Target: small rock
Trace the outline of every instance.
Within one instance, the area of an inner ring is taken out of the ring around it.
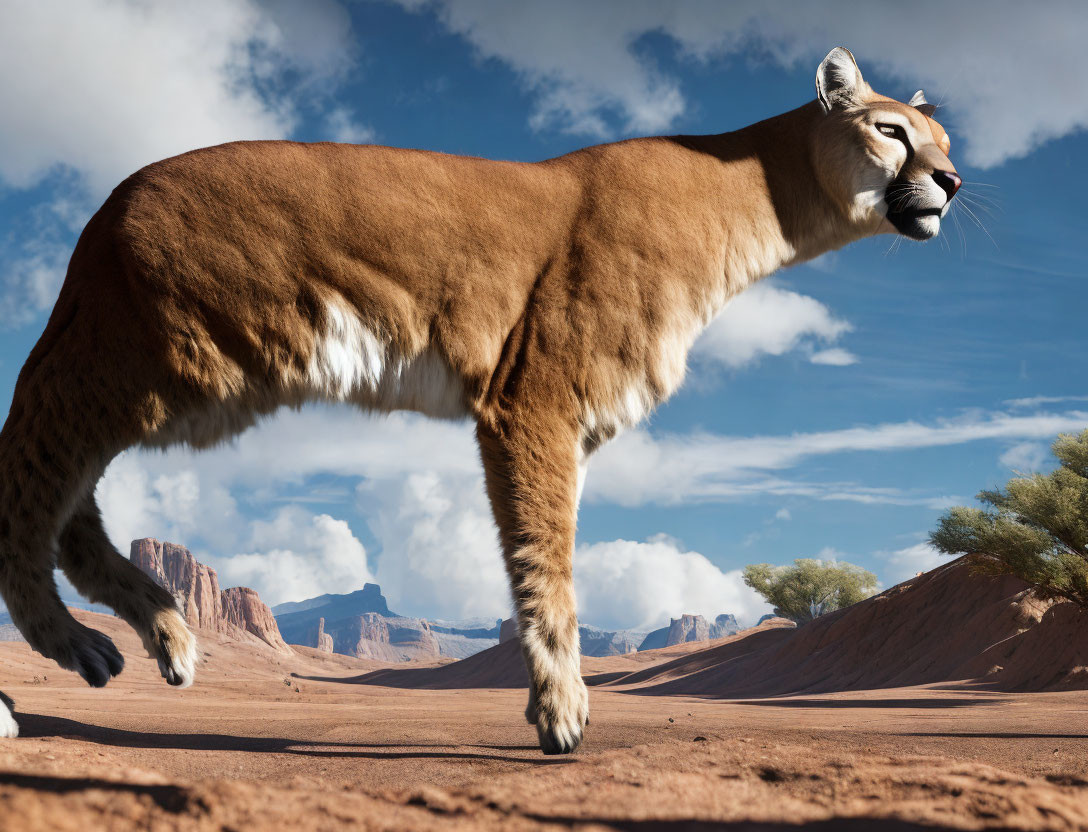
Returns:
[[[675,722],[674,718],[671,717],[667,719],[669,723],[673,723]]]
[[[706,742],[707,738],[704,736],[699,735],[701,736],[696,736],[693,740],[693,742]]]

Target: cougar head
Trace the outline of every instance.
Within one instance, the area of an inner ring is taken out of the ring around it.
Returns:
[[[931,117],[936,108],[927,102],[920,89],[906,104],[876,93],[866,84],[850,50],[838,46],[827,55],[816,72],[817,97],[824,115],[816,126],[813,145],[815,169],[821,184],[853,222],[872,233],[893,232],[918,240],[934,238],[962,181],[948,157],[950,142],[945,129]]]

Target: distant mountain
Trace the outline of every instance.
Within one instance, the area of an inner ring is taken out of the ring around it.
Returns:
[[[453,633],[434,632],[435,637],[439,644],[440,650],[440,655],[458,659],[466,658],[496,645],[500,642],[497,637],[474,637]]]
[[[277,619],[289,614],[314,610],[320,607],[327,607],[336,614],[344,616],[369,612],[374,612],[387,616],[396,615],[390,611],[378,585],[367,582],[362,589],[346,594],[328,594],[297,602],[287,602],[276,605],[271,608]]]
[[[320,619],[319,626],[332,640],[332,652],[351,656],[389,661],[405,661],[415,658],[441,656],[439,641],[424,620],[384,615],[374,612],[366,612],[330,622]],[[308,640],[306,646],[319,646]]]
[[[740,628],[733,614],[722,614],[717,616],[713,623],[708,623],[702,615],[683,614],[679,618],[671,619],[669,626],[650,632],[638,647],[639,651],[673,646],[677,644],[715,639],[738,633]]]
[[[464,636],[471,639],[480,638],[489,638],[498,639],[502,618],[476,617],[451,621],[438,619],[429,621],[432,630],[436,632]]]
[[[378,585],[367,582],[362,589],[346,594],[328,594],[303,601],[280,604],[272,608],[281,633],[289,643],[316,647],[314,630],[320,618],[325,620],[325,632],[333,634],[340,621],[368,614],[375,614],[388,618],[403,618],[391,611]]]
[[[391,611],[377,584],[366,584],[363,589],[344,595],[330,594],[307,600],[277,605],[273,610],[281,633],[288,642],[347,655],[391,661],[402,661],[418,658],[445,656],[458,659],[467,657],[497,644],[501,619],[474,618],[457,621],[431,621],[399,615]]]
[[[670,626],[650,632],[629,630],[611,631],[589,625],[580,625],[579,630],[581,652],[583,656],[600,657],[624,654],[670,646],[680,643],[720,638],[741,631],[732,614],[720,614],[713,623],[708,624],[703,616],[686,614],[676,619],[671,619]],[[500,642],[516,638],[516,624],[513,619],[502,622]]]
[[[456,620],[429,620],[402,616],[390,610],[379,586],[367,583],[363,589],[345,595],[329,594],[303,601],[280,604],[272,609],[283,637],[290,643],[348,655],[394,661],[429,656],[465,658],[500,643],[503,619],[479,617]],[[740,628],[733,614],[721,614],[710,623],[703,616],[686,614],[670,621],[670,626],[651,632],[628,630],[607,630],[589,625],[578,627],[582,654],[595,657],[619,655],[687,642],[715,639],[739,632]],[[517,632],[513,622],[508,621],[511,636]]]
[[[579,629],[581,652],[584,656],[599,657],[615,655],[622,655],[637,652],[647,633],[627,630],[609,631],[583,624]]]
[[[664,627],[650,632],[639,645],[638,650],[642,651],[662,648],[667,646],[670,627]]]
[[[733,614],[719,614],[709,628],[709,639],[716,639],[739,633],[741,629],[738,622]]]

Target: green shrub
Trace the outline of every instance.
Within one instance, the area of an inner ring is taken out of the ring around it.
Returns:
[[[945,513],[931,537],[932,545],[946,554],[965,555],[976,572],[993,575],[1014,575],[1034,586],[1041,597],[1067,599],[1088,608],[1088,429],[1077,436],[1061,434],[1051,448],[1061,465],[1051,473],[1017,477],[1010,480],[1004,490],[983,491],[977,497],[987,508],[956,507]]]
[[[878,585],[876,575],[851,563],[813,559],[797,559],[792,566],[776,566],[764,563],[745,566],[743,577],[746,584],[757,592],[775,608],[775,614],[802,623],[827,613],[856,603],[874,594]]]

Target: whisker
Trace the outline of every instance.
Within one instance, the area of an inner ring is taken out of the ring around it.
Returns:
[[[990,233],[971,209],[970,209],[965,202],[962,206],[963,210],[967,212],[968,215],[990,240],[996,250],[1000,251],[1000,248]]]
[[[1001,208],[1001,202],[985,195],[981,195],[971,191],[964,192],[961,188],[959,194],[979,204],[983,204],[997,208]]]
[[[943,234],[939,234],[939,238],[945,249],[950,255],[951,252],[951,248],[947,238],[947,235]]]
[[[977,209],[985,212],[992,218],[996,219],[995,211],[1000,212],[1003,210],[998,206],[991,206],[973,199],[969,196],[960,194],[965,204],[972,206]]]
[[[963,227],[959,219],[958,210],[954,204],[951,214],[955,223],[961,239],[961,257],[966,260],[967,248],[966,237],[964,233]]]
[[[997,195],[990,193],[981,193],[968,186],[964,186],[960,188],[959,193],[965,193],[971,195],[977,199],[987,201],[998,205],[1000,201]]]

